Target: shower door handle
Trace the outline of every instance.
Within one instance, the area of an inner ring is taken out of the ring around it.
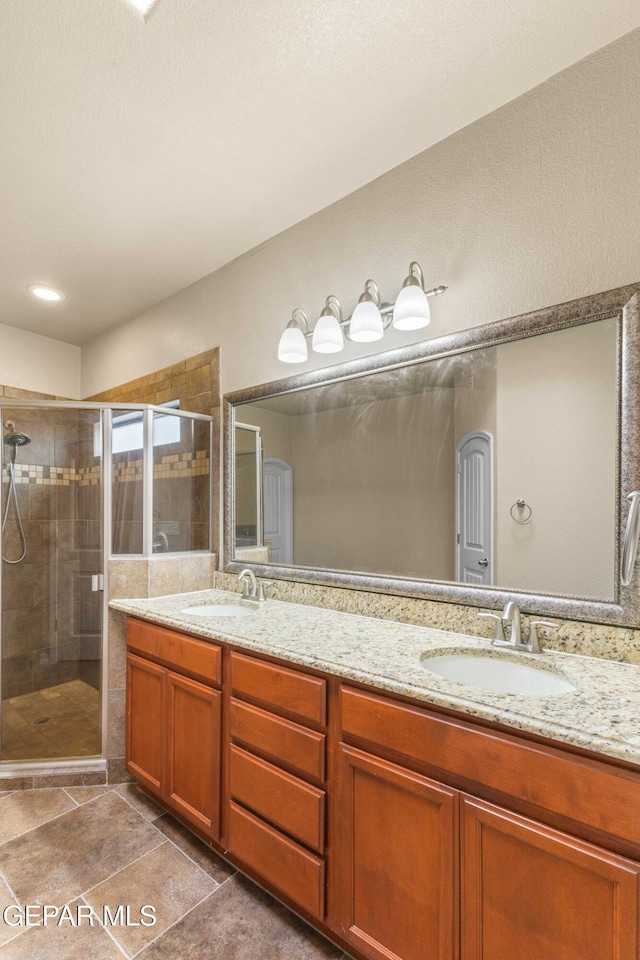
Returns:
[[[103,574],[95,574],[91,576],[92,588],[91,586],[92,592],[100,592],[104,590],[104,578]]]

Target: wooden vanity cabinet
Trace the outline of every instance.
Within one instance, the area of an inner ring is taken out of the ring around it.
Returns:
[[[147,788],[207,836],[218,840],[220,833],[220,775],[222,694],[213,686],[221,681],[221,647],[131,619],[128,623],[126,757],[127,770]]]
[[[458,901],[456,869],[458,857],[458,792],[406,768],[393,764],[366,752],[341,744],[339,748],[340,797],[338,811],[338,844],[336,878],[340,936],[366,956],[381,960],[453,960],[457,957]]]
[[[584,755],[367,688],[218,643],[213,644],[130,618],[128,628],[127,683],[127,769],[150,791],[236,865],[296,909],[360,960],[639,960],[640,858],[640,775],[635,768]]]
[[[601,848],[473,797],[463,795],[461,799],[462,847],[462,960],[539,960],[546,957],[556,960],[637,960],[638,902],[640,865]]]
[[[513,791],[514,805],[533,798],[541,818],[574,817],[577,830],[587,834],[595,824],[624,845],[637,845],[640,828],[640,778],[601,764],[410,706],[362,690],[341,687],[341,735],[337,814],[339,837],[336,851],[340,936],[370,960],[521,960],[638,960],[638,915],[640,864],[603,847],[426,776],[419,771],[436,767],[443,780],[458,785],[473,778],[479,792]],[[625,801],[627,808],[611,809],[611,795]],[[598,802],[589,816],[587,802]]]
[[[325,915],[326,888],[325,842],[326,794],[326,680],[252,656],[230,651],[229,741],[227,745],[228,793],[226,804],[227,820],[226,838],[229,853],[251,868],[253,873],[300,906],[312,917],[323,920]]]

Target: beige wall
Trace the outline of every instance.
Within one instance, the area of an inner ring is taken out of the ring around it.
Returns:
[[[292,441],[290,425],[291,417],[280,413],[262,408],[256,405],[251,405],[250,407],[238,409],[237,414],[238,421],[251,424],[260,427],[265,457],[278,457],[289,463],[292,455],[291,448]]]
[[[467,434],[473,431],[483,430],[495,438],[496,432],[496,348],[491,348],[479,351],[474,351],[466,355],[467,365],[459,369],[455,372],[454,407],[454,446],[457,447]]]
[[[81,348],[55,339],[34,334],[8,325],[0,324],[0,383],[5,383],[21,389],[69,399],[77,399],[81,396],[80,383]],[[52,333],[55,329],[55,314],[52,314]],[[117,378],[117,370],[113,369],[112,376]],[[43,309],[42,305],[35,305],[34,309]]]
[[[293,470],[294,510],[294,561],[297,565],[374,572],[400,576],[445,579],[453,579],[454,552],[453,389],[447,388],[297,416],[288,416],[252,407],[241,415],[262,428],[265,457],[276,456],[288,462]]]
[[[369,276],[376,278],[386,299],[396,295],[411,259],[420,260],[429,284],[448,283],[449,291],[434,303],[429,337],[463,329],[638,280],[640,271],[640,125],[637,121],[640,80],[640,31],[636,31],[457,133],[356,192],[274,238],[141,315],[83,346],[83,397],[217,345],[221,346],[224,392],[288,375],[292,370],[276,361],[277,340],[296,305],[317,317],[328,293],[338,294],[349,313]],[[389,346],[408,342],[410,335],[393,334],[385,339]],[[348,345],[344,359],[364,354],[363,345]],[[319,365],[316,357],[301,369]]]
[[[507,588],[524,588],[540,593],[612,598],[613,594],[617,425],[616,420],[616,321],[603,322],[501,345],[498,351],[496,474],[497,583]],[[533,508],[530,522],[520,525],[509,516],[510,506],[521,497]],[[537,372],[535,393],[527,389],[531,370]]]

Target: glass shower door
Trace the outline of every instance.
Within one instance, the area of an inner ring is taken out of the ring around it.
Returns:
[[[69,406],[63,408],[7,405],[2,408],[3,435],[2,452],[2,602],[0,759],[3,763],[95,757],[101,754],[101,701],[103,610],[102,576],[103,570],[101,411]],[[29,439],[12,442],[11,434]]]

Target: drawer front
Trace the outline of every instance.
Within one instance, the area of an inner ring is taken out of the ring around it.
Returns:
[[[162,661],[176,669],[191,673],[218,685],[221,683],[221,648],[216,645],[188,637],[174,631],[128,617],[127,624],[127,645],[137,651]]]
[[[232,689],[235,694],[252,698],[277,711],[281,710],[324,725],[326,721],[326,681],[322,679],[234,652],[231,653],[231,675]]]
[[[637,813],[640,796],[640,780],[638,776],[589,759],[566,755],[552,747],[517,741],[503,734],[442,717],[344,686],[340,693],[342,726],[345,735],[355,737],[497,791],[634,843],[640,843],[640,818]]]
[[[298,840],[322,854],[324,847],[324,828],[325,792],[281,770],[269,763],[248,753],[233,744],[230,749],[230,795],[235,799]]]
[[[230,705],[230,730],[232,739],[254,749],[271,759],[282,763],[296,772],[323,782],[325,774],[325,735],[305,728],[283,718],[278,717],[250,704],[231,698]]]
[[[261,877],[317,918],[324,918],[325,862],[231,801],[228,822],[228,850],[251,867]]]

